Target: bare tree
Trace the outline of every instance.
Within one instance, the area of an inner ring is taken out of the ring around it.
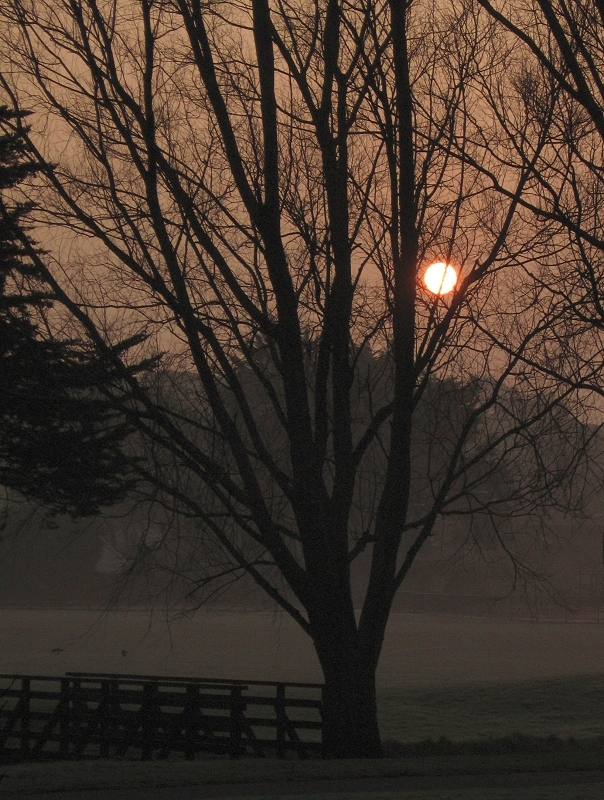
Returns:
[[[507,174],[522,174],[530,165],[530,174],[520,204],[525,225],[547,232],[526,275],[526,291],[534,291],[542,304],[556,310],[539,355],[535,350],[532,362],[558,379],[601,395],[604,317],[601,286],[604,279],[604,223],[602,198],[604,191],[604,41],[602,35],[604,8],[600,0],[581,0],[571,3],[555,0],[536,0],[527,4],[501,3],[479,0],[474,9],[485,9],[482,25],[496,24],[499,41],[507,41],[511,54],[499,76],[477,76],[477,87],[490,110],[485,113],[491,124],[483,146],[492,156],[473,161],[505,197],[511,197],[510,187],[503,182],[494,164],[505,167]],[[525,118],[530,120],[531,134],[516,123],[515,110],[522,106]],[[506,142],[496,155],[491,141]],[[534,145],[540,136],[543,145],[537,150]]]
[[[168,576],[180,575],[196,601],[213,582],[247,574],[312,637],[324,675],[324,747],[330,757],[378,756],[381,750],[376,711],[375,674],[393,597],[437,523],[454,515],[483,513],[502,551],[516,559],[498,523],[510,516],[568,504],[585,414],[575,390],[532,368],[528,355],[555,311],[516,290],[517,268],[541,242],[544,233],[527,230],[517,214],[533,164],[519,169],[505,203],[484,168],[475,103],[485,101],[469,93],[475,75],[496,72],[507,54],[492,58],[492,27],[477,25],[475,14],[397,0],[204,2],[197,0],[2,0],[5,90],[16,107],[36,108],[31,153],[56,166],[28,190],[39,199],[39,222],[56,233],[55,261],[45,272],[70,324],[123,368],[123,397],[116,388],[110,398],[138,430],[144,497],[163,517],[136,542],[135,562],[162,565]],[[116,338],[143,332],[165,355],[156,381],[135,378],[111,347]],[[433,296],[422,287],[423,268],[434,259],[456,264],[460,278],[453,294]],[[349,566],[365,549],[371,552],[371,569],[360,619],[355,619]],[[545,140],[538,135],[533,142],[537,159]]]

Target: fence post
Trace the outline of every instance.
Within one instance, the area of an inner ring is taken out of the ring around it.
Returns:
[[[188,760],[194,760],[195,756],[195,740],[198,730],[197,724],[199,700],[199,687],[189,683],[186,688],[185,709],[185,758]]]
[[[21,679],[21,738],[21,759],[26,760],[29,753],[29,740],[30,718],[30,678],[23,676]]]
[[[276,700],[275,707],[277,726],[276,725],[277,748],[277,758],[285,758],[285,739],[286,729],[285,720],[286,716],[285,697],[285,684],[278,682],[276,689]]]
[[[59,705],[59,752],[60,758],[69,758],[70,730],[70,679],[66,678],[61,678],[61,682]]]
[[[230,758],[234,759],[239,758],[241,751],[242,733],[243,711],[245,707],[242,697],[242,686],[233,685],[231,689],[230,730],[230,737],[229,746]]]
[[[324,738],[323,715],[323,711],[324,689],[324,685],[322,685],[320,691],[319,709],[319,714],[321,722],[320,736],[321,742],[321,757],[325,758]]]
[[[110,681],[106,680],[101,680],[101,696],[97,712],[99,720],[100,733],[99,758],[105,758],[109,756],[110,750],[111,722],[110,716],[111,714],[111,690]]]
[[[157,709],[157,684],[153,683],[144,683],[142,693],[142,703],[141,707],[142,721],[142,749],[141,760],[151,760],[154,742],[155,727],[155,720]]]

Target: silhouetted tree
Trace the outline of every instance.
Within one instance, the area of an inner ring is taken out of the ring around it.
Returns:
[[[0,484],[15,490],[57,512],[78,515],[96,514],[102,506],[111,505],[125,497],[135,484],[132,459],[122,451],[123,440],[133,430],[102,394],[116,379],[114,367],[97,356],[80,342],[58,338],[43,328],[45,317],[51,310],[53,297],[39,267],[30,259],[41,257],[27,233],[26,217],[33,209],[32,203],[20,202],[10,203],[6,192],[40,169],[40,165],[30,160],[22,121],[25,114],[2,106],[0,110],[0,313]]]
[[[537,366],[556,379],[600,395],[604,392],[601,378],[604,361],[604,307],[601,296],[604,277],[604,77],[602,67],[604,60],[604,6],[600,0],[533,0],[528,3],[504,3],[481,0],[471,6],[478,26],[495,28],[501,62],[499,74],[474,75],[485,125],[482,156],[469,159],[504,197],[512,197],[511,177],[527,173],[526,190],[520,201],[525,226],[541,233],[525,272],[524,291],[533,295],[535,302],[550,309],[551,321],[542,334],[543,347],[532,353],[532,366]],[[469,157],[459,150],[460,159],[467,162]]]
[[[93,0],[1,0],[6,55],[19,79],[5,88],[37,109],[41,127],[28,140],[41,161],[57,163],[27,188],[39,201],[39,220],[66,234],[64,273],[50,265],[46,275],[54,294],[123,378],[121,406],[140,437],[147,460],[138,468],[154,505],[147,528],[133,544],[136,563],[187,578],[193,598],[212,582],[246,573],[312,637],[325,678],[323,718],[325,752],[332,757],[378,756],[381,751],[376,709],[375,675],[392,601],[436,524],[450,515],[485,511],[497,536],[499,521],[518,507],[528,514],[567,502],[580,450],[557,447],[576,438],[584,412],[574,389],[531,367],[530,355],[551,315],[528,294],[514,291],[519,268],[541,237],[517,218],[533,166],[529,162],[505,183],[510,195],[504,202],[480,161],[482,129],[474,77],[495,75],[501,65],[488,49],[494,35],[458,4],[355,0],[222,2],[127,0],[104,6]],[[127,329],[160,340],[170,370],[141,380],[128,374],[113,344]],[[452,295],[432,296],[421,285],[423,266],[438,259],[454,263],[461,276]],[[367,549],[372,556],[363,608],[357,622],[351,594],[350,563]],[[493,477],[505,474],[507,482],[493,495]]]

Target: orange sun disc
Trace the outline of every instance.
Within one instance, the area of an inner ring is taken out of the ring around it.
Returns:
[[[430,265],[424,274],[423,280],[428,290],[434,294],[443,295],[451,292],[454,288],[457,282],[457,273],[453,267],[443,262],[437,262]]]

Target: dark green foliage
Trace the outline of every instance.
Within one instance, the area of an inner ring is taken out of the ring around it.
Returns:
[[[131,431],[108,397],[121,386],[114,366],[78,341],[55,339],[39,322],[52,307],[53,295],[39,268],[28,256],[33,246],[27,235],[24,219],[33,206],[25,203],[7,203],[4,193],[40,168],[28,159],[20,126],[22,115],[0,106],[0,292],[0,483],[46,505],[54,512],[87,515],[97,513],[99,508],[120,501],[134,485],[134,460],[123,453],[122,444]],[[139,337],[122,344],[121,350],[141,341]]]

